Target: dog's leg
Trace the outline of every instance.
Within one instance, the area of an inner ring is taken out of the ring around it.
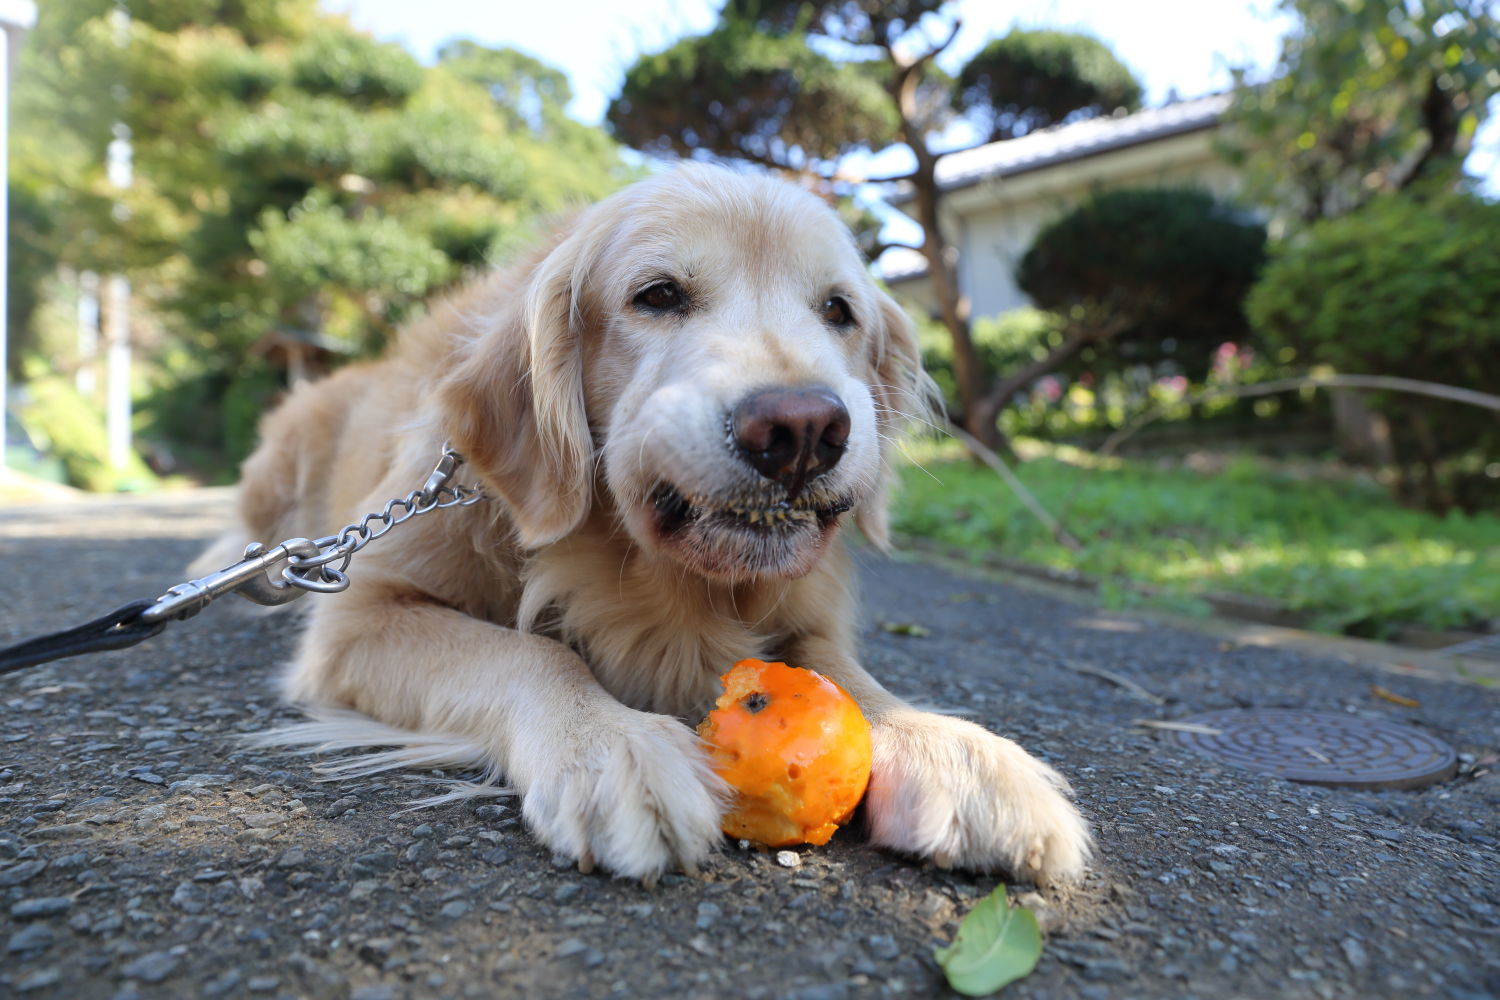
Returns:
[[[917,710],[886,690],[847,653],[843,641],[805,637],[788,650],[789,662],[812,667],[834,679],[856,699],[872,724],[874,756],[866,806],[873,843],[933,859],[936,863],[983,871],[1001,870],[1045,884],[1078,878],[1092,850],[1087,825],[1069,799],[1070,789],[1063,776],[1013,743],[963,719]]]
[[[549,639],[496,626],[434,603],[395,584],[380,586],[366,576],[363,585],[316,607],[287,686],[294,702],[353,709],[387,724],[423,733],[446,734],[473,745],[473,762],[502,775],[523,797],[523,815],[535,835],[552,850],[574,857],[585,871],[596,862],[616,874],[652,881],[670,866],[692,871],[719,841],[724,792],[691,730],[673,718],[629,709],[608,695],[574,651]]]

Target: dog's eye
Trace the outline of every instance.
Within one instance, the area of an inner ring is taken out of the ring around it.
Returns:
[[[824,321],[830,325],[839,328],[845,328],[854,324],[854,317],[851,309],[846,299],[841,296],[832,296],[823,304],[821,314]]]
[[[655,312],[665,312],[680,311],[685,307],[687,300],[686,295],[678,284],[672,281],[661,281],[647,287],[636,295],[633,302],[639,308]]]

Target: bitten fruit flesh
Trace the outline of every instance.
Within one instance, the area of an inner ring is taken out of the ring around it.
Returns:
[[[838,685],[815,671],[747,658],[721,677],[724,692],[697,732],[708,743],[713,769],[735,790],[735,802],[722,821],[723,831],[732,837],[756,841],[772,847],[826,843],[838,826],[848,821],[866,790],[873,752],[869,724],[852,698]]]

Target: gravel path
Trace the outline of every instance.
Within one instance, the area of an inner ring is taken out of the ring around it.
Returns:
[[[851,830],[786,867],[775,855],[728,845],[697,880],[669,875],[656,890],[579,872],[537,847],[508,799],[403,812],[432,786],[405,776],[347,784],[319,784],[303,760],[242,748],[234,738],[294,717],[277,703],[272,680],[292,641],[287,618],[238,615],[218,606],[136,649],[52,664],[0,680],[0,993],[33,997],[717,997],[836,998],[949,995],[930,954],[995,880],[936,870],[872,848]],[[1500,690],[1406,677],[1281,650],[1245,648],[921,563],[864,559],[867,662],[894,689],[920,702],[955,707],[1049,758],[1072,778],[1099,837],[1101,861],[1080,888],[1043,894],[1011,888],[1039,910],[1049,935],[1039,969],[1004,995],[1029,998],[1500,997],[1500,781],[1491,762],[1500,742]],[[167,587],[224,515],[223,492],[0,511],[0,645],[78,622]],[[1421,792],[1365,793],[1301,786],[1232,769],[1172,747],[1132,722],[1242,706],[1306,707],[1405,722],[1450,741],[1467,757],[1459,779]],[[1105,667],[1167,701],[1162,706],[1067,665]],[[1370,697],[1375,682],[1421,702],[1409,709]],[[881,622],[923,625],[925,638],[882,631]]]

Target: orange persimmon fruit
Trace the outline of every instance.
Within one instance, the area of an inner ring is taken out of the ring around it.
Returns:
[[[840,824],[847,822],[866,790],[873,752],[870,727],[854,700],[837,684],[813,670],[747,658],[721,677],[724,693],[696,731],[707,743],[714,770],[735,790],[735,801],[722,822],[723,831],[732,837],[756,841],[772,847],[826,843]]]

